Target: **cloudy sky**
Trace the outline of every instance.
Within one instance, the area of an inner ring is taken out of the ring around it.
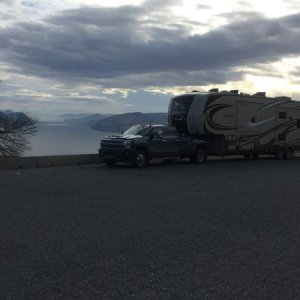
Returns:
[[[85,112],[120,113],[133,111],[152,112],[162,112],[167,110],[168,102],[172,95],[196,89],[205,91],[213,87],[224,89],[236,89],[250,93],[265,91],[271,96],[285,95],[300,100],[300,0],[275,0],[271,1],[252,0],[228,1],[210,0],[109,0],[0,0],[0,109],[20,110],[32,113],[43,119],[63,113],[80,113]]]

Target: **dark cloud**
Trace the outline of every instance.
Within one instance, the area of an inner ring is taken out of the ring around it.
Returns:
[[[167,10],[171,7],[173,7],[177,5],[181,5],[183,1],[181,0],[163,0],[165,1],[157,0],[145,0],[143,3],[142,8],[146,10],[147,11],[151,10],[157,12],[161,11],[162,10]]]
[[[8,6],[14,6],[20,3],[20,0],[0,0],[0,5],[3,4],[4,4]]]
[[[0,29],[0,59],[17,68],[21,73],[67,81],[85,81],[98,79],[104,84],[112,87],[112,80],[122,86],[128,86],[181,85],[194,82],[198,85],[235,80],[243,75],[232,71],[234,67],[250,66],[275,61],[283,57],[299,55],[300,49],[300,14],[274,19],[268,19],[254,13],[242,12],[225,16],[229,24],[202,35],[191,35],[190,30],[191,23],[182,19],[176,19],[166,10],[169,5],[175,5],[176,1],[169,1],[157,9],[160,1],[147,1],[141,6],[126,6],[115,8],[84,7],[77,9],[63,11],[56,15],[41,22],[31,23],[24,22]]]

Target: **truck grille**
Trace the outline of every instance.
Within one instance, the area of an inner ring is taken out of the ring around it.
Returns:
[[[104,149],[118,149],[125,148],[123,144],[119,141],[102,141],[101,144],[101,148]]]

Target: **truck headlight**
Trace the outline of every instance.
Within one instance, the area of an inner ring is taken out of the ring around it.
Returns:
[[[132,141],[131,140],[127,140],[123,142],[123,145],[127,148],[131,148],[132,146]]]

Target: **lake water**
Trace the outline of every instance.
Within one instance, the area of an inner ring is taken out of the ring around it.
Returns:
[[[87,154],[98,153],[101,137],[111,134],[108,132],[103,132],[92,130],[87,126],[70,125],[60,124],[44,124],[38,126],[38,132],[31,139],[30,149],[25,152],[24,156],[33,156],[56,155],[79,154]]]

